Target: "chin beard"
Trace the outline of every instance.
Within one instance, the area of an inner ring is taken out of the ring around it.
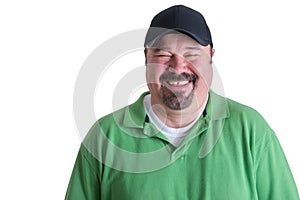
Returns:
[[[198,78],[196,75],[192,74],[185,73],[179,74],[172,73],[170,72],[171,73],[167,73],[163,74],[160,78],[160,81],[162,86],[161,89],[161,93],[163,101],[164,104],[168,107],[173,110],[182,110],[190,106],[192,103],[194,96],[195,83],[197,82]],[[186,91],[175,92],[170,90],[167,86],[163,86],[163,82],[166,81],[171,81],[177,81],[186,80],[192,82],[194,86],[194,88],[191,92],[187,94]]]
[[[166,87],[162,87],[161,91],[164,104],[168,107],[173,110],[182,110],[190,106],[192,103],[194,96],[194,90],[193,90],[188,94],[187,94],[184,92],[173,92]]]

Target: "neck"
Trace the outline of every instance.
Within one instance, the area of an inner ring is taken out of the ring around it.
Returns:
[[[200,101],[194,100],[196,99],[193,100],[191,105],[185,109],[181,110],[174,110],[169,108],[165,105],[162,103],[160,103],[154,102],[152,98],[151,101],[152,108],[154,112],[162,122],[163,122],[168,126],[174,128],[179,128],[184,127],[188,125],[194,121],[203,111],[207,101],[208,95],[207,93]]]

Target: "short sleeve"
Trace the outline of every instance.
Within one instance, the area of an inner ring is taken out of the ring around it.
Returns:
[[[99,176],[99,164],[97,165],[98,161],[94,158],[82,144],[78,153],[74,167],[71,176],[66,194],[65,200],[97,200],[101,199],[100,179]]]
[[[256,166],[256,181],[258,196],[258,200],[284,200],[282,199],[291,200],[299,200],[298,191],[290,169],[282,149],[276,136],[273,131],[268,132],[265,136],[260,142],[261,142],[256,150],[257,155]]]

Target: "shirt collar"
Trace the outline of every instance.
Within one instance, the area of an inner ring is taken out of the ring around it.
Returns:
[[[137,101],[130,105],[125,108],[125,111],[123,121],[123,126],[131,128],[144,128],[146,122],[145,121],[147,116],[144,108],[143,101],[144,96],[148,95],[149,93],[150,92],[146,92],[141,95]],[[215,93],[216,92],[210,91],[209,93],[209,97],[205,110],[205,114],[206,114],[205,118],[209,120],[217,120],[226,118],[230,115],[228,107],[226,98]]]

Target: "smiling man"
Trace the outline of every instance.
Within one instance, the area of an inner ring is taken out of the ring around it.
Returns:
[[[218,95],[211,90],[211,85],[213,76],[212,61],[214,50],[210,31],[203,16],[198,12],[190,8],[181,5],[171,7],[161,12],[154,17],[146,36],[145,42],[146,76],[149,92],[144,93],[136,102],[98,120],[87,135],[80,148],[73,171],[65,199],[70,200],[98,199],[125,200],[228,200],[299,200],[298,192],[286,159],[279,143],[274,133],[262,116],[253,109],[226,98]]]

